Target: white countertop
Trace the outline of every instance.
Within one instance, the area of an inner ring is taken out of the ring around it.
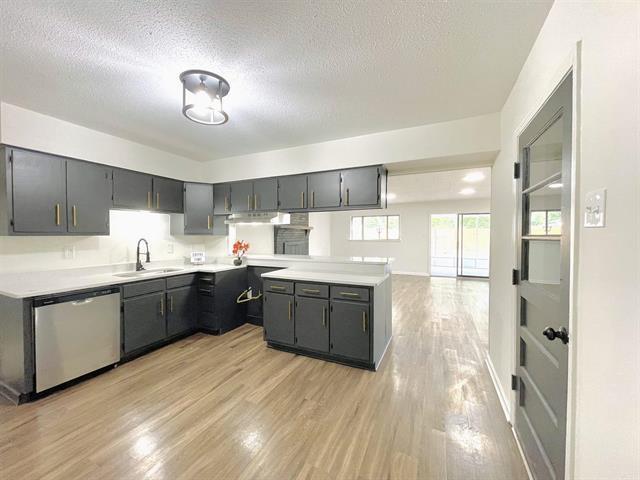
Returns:
[[[276,271],[262,274],[263,278],[311,282],[353,285],[362,286],[376,286],[381,284],[384,280],[388,278],[389,274],[369,275],[320,271],[321,272],[290,269],[283,269]]]
[[[249,261],[249,265],[254,261],[268,260],[292,262],[328,263],[341,264],[379,265],[385,265],[393,263],[393,257],[364,257],[360,256],[344,257],[323,256],[301,255],[281,255],[276,254],[270,255],[252,255],[250,254],[245,256]]]

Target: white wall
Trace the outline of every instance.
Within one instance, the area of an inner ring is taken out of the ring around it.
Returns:
[[[225,255],[228,237],[191,236],[170,236],[170,218],[167,214],[133,211],[120,211],[112,210],[110,214],[111,236],[27,237],[14,237],[0,236],[0,272],[4,273],[18,271],[46,270],[128,262],[134,262],[137,240],[143,236],[149,242],[152,260],[178,260],[189,255],[192,250],[204,250],[208,256]],[[65,247],[75,251],[75,258],[65,258],[64,251]],[[173,253],[168,252],[172,245]]]
[[[400,162],[430,159],[441,169],[446,162],[443,157],[472,157],[480,152],[497,152],[499,148],[499,115],[491,114],[481,116],[446,122],[384,132],[265,152],[210,161],[205,163],[205,174],[207,181],[218,182],[232,180],[307,172],[377,164],[392,164]],[[422,164],[423,169],[429,163]]]
[[[3,102],[0,106],[0,122],[2,126],[0,143],[101,163],[184,180],[200,180],[203,169],[202,163],[190,159],[84,127]]]
[[[229,245],[231,245],[237,240],[249,243],[250,247],[247,254],[274,254],[274,226],[270,224],[254,224],[252,225],[231,225],[229,228]]]
[[[328,212],[315,212],[309,213],[309,225],[314,228],[309,233],[309,254],[317,256],[331,256],[331,234],[332,230],[331,226],[332,220],[332,213]]]
[[[390,204],[386,210],[373,210],[331,213],[331,254],[335,256],[350,256],[393,257],[392,271],[422,275],[428,275],[430,271],[430,215],[438,213],[471,213],[490,212],[490,199],[473,199],[415,203]],[[355,215],[400,215],[400,241],[349,241],[350,218]]]
[[[579,122],[577,183],[578,217],[583,209],[585,193],[599,187],[607,187],[607,226],[603,229],[577,229],[576,323],[571,333],[576,365],[573,380],[575,392],[572,423],[575,434],[574,450],[570,451],[569,478],[586,479],[638,479],[640,475],[640,161],[639,129],[640,2],[578,2],[556,1],[501,113],[501,152],[494,165],[492,177],[492,223],[490,313],[490,355],[504,392],[509,392],[510,375],[514,367],[515,290],[510,283],[510,273],[515,264],[515,249],[513,223],[515,212],[515,194],[511,164],[516,160],[517,134],[549,95],[571,59],[577,42],[581,41],[581,71],[576,72],[580,88],[577,108]]]

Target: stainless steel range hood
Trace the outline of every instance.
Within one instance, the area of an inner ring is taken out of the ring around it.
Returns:
[[[290,215],[276,212],[248,212],[244,213],[233,214],[228,217],[225,223],[230,225],[245,224],[261,224],[284,225],[288,225],[290,222]]]

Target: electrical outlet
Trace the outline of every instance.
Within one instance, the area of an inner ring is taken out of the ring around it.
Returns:
[[[174,252],[174,244],[172,243],[168,243],[167,246],[167,254],[173,254]]]
[[[66,259],[74,259],[75,257],[75,247],[73,246],[68,245],[63,248],[63,257]]]

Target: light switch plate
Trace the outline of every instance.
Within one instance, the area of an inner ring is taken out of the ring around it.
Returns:
[[[589,228],[601,228],[605,227],[606,207],[606,189],[604,188],[599,189],[588,192],[585,197],[584,222],[584,227]]]
[[[66,259],[74,259],[75,257],[75,246],[72,246],[68,245],[63,247],[63,257]]]

